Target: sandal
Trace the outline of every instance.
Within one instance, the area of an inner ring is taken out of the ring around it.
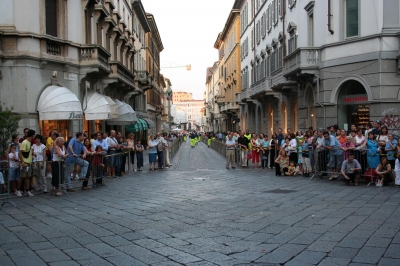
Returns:
[[[355,182],[355,186],[358,186],[358,182]]]

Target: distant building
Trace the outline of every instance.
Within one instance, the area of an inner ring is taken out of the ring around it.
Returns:
[[[189,101],[193,100],[193,98],[192,93],[184,92],[174,92],[173,95],[173,102]]]
[[[201,110],[205,107],[204,102],[204,100],[190,100],[192,101],[188,101],[174,102],[174,107],[175,105],[177,109],[184,110],[186,114],[187,129],[193,129],[191,130],[197,129],[201,129],[202,124],[201,117],[202,119]],[[204,114],[204,109],[203,112]]]

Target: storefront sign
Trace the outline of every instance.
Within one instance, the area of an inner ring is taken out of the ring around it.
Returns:
[[[343,96],[342,99],[342,104],[358,104],[367,103],[368,101],[368,96],[366,95],[350,95],[348,96]]]
[[[69,114],[69,118],[67,118],[71,120],[74,119],[81,119],[83,118],[83,114],[82,113],[78,113],[72,112]]]

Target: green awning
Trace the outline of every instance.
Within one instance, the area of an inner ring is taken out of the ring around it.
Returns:
[[[138,118],[137,117],[137,122],[134,124],[129,125],[125,127],[126,132],[136,132],[143,131],[148,129],[148,125],[146,121],[142,119]]]

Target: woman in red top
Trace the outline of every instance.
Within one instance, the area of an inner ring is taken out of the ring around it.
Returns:
[[[91,173],[93,177],[92,165],[93,163],[93,156],[95,153],[93,149],[89,138],[85,138],[84,141],[84,147],[85,147],[87,151],[85,160],[89,162],[88,170],[84,182],[83,180],[82,188],[83,190],[87,190],[91,189],[88,187],[88,182]]]

